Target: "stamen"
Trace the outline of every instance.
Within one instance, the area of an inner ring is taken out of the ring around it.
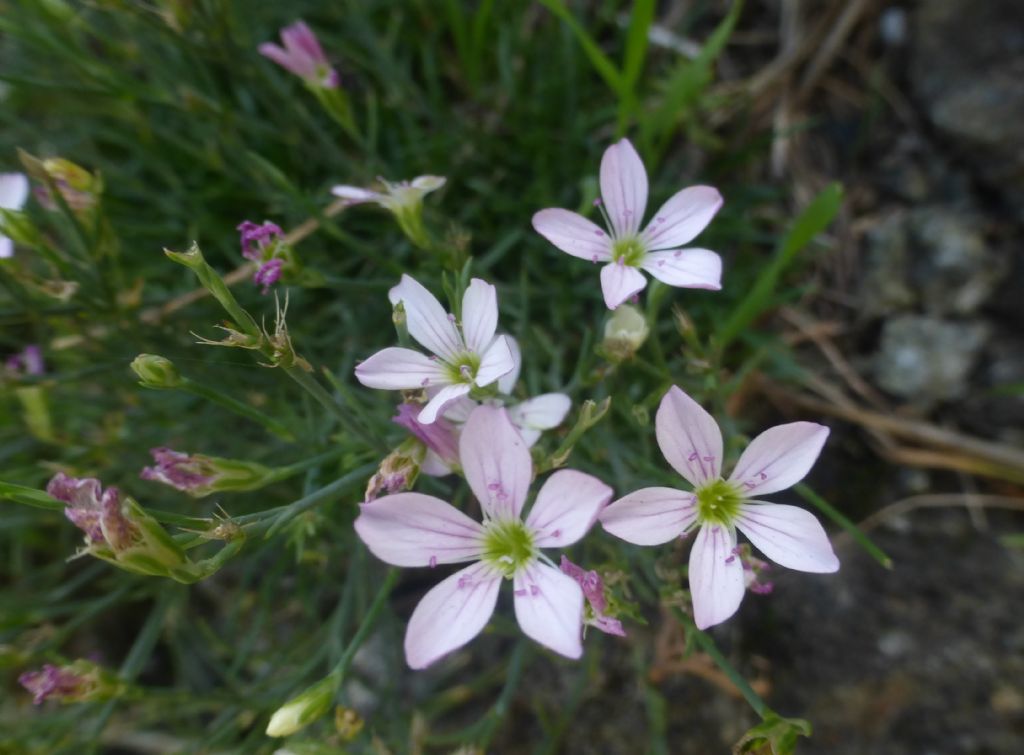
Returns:
[[[432,568],[436,568],[438,561],[436,556],[432,555],[429,560],[429,567]]]

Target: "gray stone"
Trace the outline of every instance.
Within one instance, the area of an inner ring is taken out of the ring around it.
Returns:
[[[918,5],[913,16],[911,55],[909,70],[911,85],[931,122],[958,151],[969,168],[990,185],[1005,192],[1013,200],[1024,198],[1024,141],[1021,136],[1024,119],[1024,12],[1020,0],[929,0]]]
[[[907,315],[888,320],[883,327],[880,350],[875,359],[874,372],[878,385],[890,393],[922,406],[929,406],[940,401],[963,398],[968,392],[968,378],[987,340],[988,326],[980,322],[954,322],[916,315]]]

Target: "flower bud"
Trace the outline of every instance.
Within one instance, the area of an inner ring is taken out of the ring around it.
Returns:
[[[336,684],[336,677],[328,676],[286,703],[273,713],[266,730],[267,737],[286,737],[298,731],[327,712],[333,701]]]
[[[370,502],[384,494],[390,495],[411,488],[419,474],[426,451],[425,446],[414,438],[409,438],[401,444],[382,460],[377,472],[370,478],[363,501]]]
[[[649,328],[643,315],[634,307],[628,304],[623,304],[616,309],[606,323],[602,348],[606,356],[612,361],[617,363],[631,358],[639,349],[647,339],[649,332]]]
[[[54,187],[68,208],[78,217],[88,217],[97,205],[103,190],[102,180],[98,173],[93,174],[71,161],[61,158],[49,158],[40,160],[22,151],[20,156],[27,173],[39,184],[34,191],[35,198],[46,208],[52,211],[59,209],[60,205],[53,193]]]
[[[173,363],[165,357],[149,354],[140,354],[133,361],[130,366],[140,379],[140,384],[147,388],[160,390],[180,388],[184,384],[184,380]]]
[[[19,683],[33,695],[33,703],[38,705],[48,699],[53,699],[63,703],[69,703],[111,699],[120,696],[127,689],[127,685],[110,672],[87,660],[81,659],[72,663],[61,666],[46,664],[40,670],[25,672],[18,677]]]
[[[160,482],[175,488],[195,498],[200,498],[215,492],[243,491],[258,489],[273,481],[274,477],[273,470],[261,464],[196,454],[187,454],[164,447],[150,449],[156,465],[144,468],[140,474],[142,479]]]
[[[620,620],[615,617],[614,601],[609,601],[609,596],[602,579],[598,572],[593,570],[587,571],[570,561],[566,556],[562,555],[560,565],[560,570],[579,584],[583,592],[586,602],[584,609],[584,625],[592,626],[605,633],[620,636],[626,636]]]

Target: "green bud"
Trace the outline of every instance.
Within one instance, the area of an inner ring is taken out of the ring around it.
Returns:
[[[253,317],[240,305],[222,278],[206,261],[198,245],[194,243],[186,252],[177,252],[165,249],[165,253],[170,259],[191,269],[196,275],[201,285],[219,302],[241,331],[255,339],[261,336],[260,328]]]
[[[276,737],[286,737],[300,730],[326,713],[333,702],[337,679],[332,675],[313,685],[275,711],[268,724],[266,731],[267,736]]]
[[[602,347],[604,353],[610,361],[617,363],[629,359],[636,353],[646,340],[649,334],[649,328],[643,314],[634,307],[628,304],[623,304],[616,309],[605,325]]]
[[[130,366],[139,378],[142,386],[152,389],[163,390],[179,388],[185,384],[185,380],[180,374],[174,364],[166,358],[158,355],[148,354],[140,354],[132,362]]]

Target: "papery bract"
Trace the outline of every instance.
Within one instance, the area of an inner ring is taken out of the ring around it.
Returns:
[[[522,515],[533,471],[529,451],[503,408],[484,405],[473,409],[459,440],[460,463],[469,484],[483,511],[482,524],[442,500],[417,493],[401,493],[362,505],[354,528],[375,556],[396,566],[436,567],[441,564],[472,562],[431,589],[415,608],[406,631],[405,648],[407,661],[412,668],[423,668],[470,641],[484,628],[493,612],[502,579],[512,580],[516,620],[526,635],[563,656],[577,659],[582,652],[583,591],[577,582],[554,567],[541,555],[541,548],[569,546],[583,537],[611,495],[611,489],[594,477],[571,470],[557,471],[546,480],[525,520]]]
[[[738,608],[748,584],[741,552],[737,547],[736,530],[742,531],[756,548],[777,564],[805,572],[826,573],[837,571],[840,566],[822,526],[814,516],[801,508],[758,501],[753,496],[777,492],[798,483],[809,471],[828,437],[828,428],[811,422],[797,422],[770,428],[755,438],[743,453],[731,475],[724,480],[721,473],[723,442],[717,423],[702,407],[675,385],[663,397],[655,420],[658,444],[669,464],[695,488],[691,493],[664,487],[639,489],[610,504],[600,515],[605,530],[631,543],[650,546],[665,543],[698,526],[689,561],[689,579],[696,625],[703,629],[728,619]],[[757,565],[747,562],[756,575]]]
[[[596,263],[605,263],[600,275],[605,304],[613,310],[647,285],[641,269],[670,286],[716,290],[720,289],[721,259],[715,252],[694,248],[679,248],[691,241],[707,226],[722,204],[722,197],[716,189],[706,186],[689,187],[673,195],[655,214],[642,232],[640,226],[647,205],[648,183],[646,171],[633,145],[625,138],[605,150],[600,167],[601,204],[606,210],[607,232],[586,218],[569,210],[554,208],[541,210],[532,217],[533,228],[563,252]]]

